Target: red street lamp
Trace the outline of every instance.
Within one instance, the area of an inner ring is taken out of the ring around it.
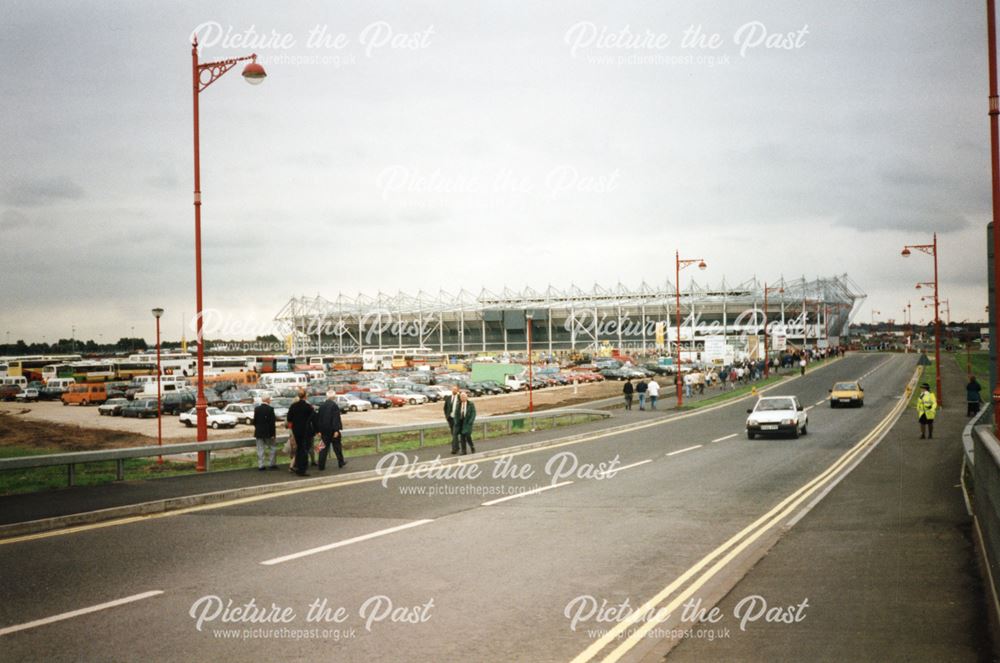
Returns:
[[[996,15],[995,0],[987,0],[988,44],[988,66],[989,88],[988,110],[990,127],[991,161],[992,204],[993,236],[994,296],[994,311],[999,310],[997,301],[1000,297],[1000,272],[997,268],[998,255],[1000,255],[1000,130],[998,130],[998,115],[1000,115],[1000,100],[997,88]],[[992,395],[994,406],[994,416],[995,430],[1000,431],[1000,382],[998,382]],[[1000,374],[1000,351],[997,355],[997,374]],[[997,338],[991,338],[992,347],[997,349]]]
[[[939,293],[938,260],[936,233],[933,233],[933,244],[913,245],[906,245],[900,254],[904,257],[911,255],[911,248],[933,256],[934,266],[934,281],[918,283],[915,288],[919,289],[923,286],[933,286],[935,337],[935,363],[936,395],[939,406],[943,406],[940,367],[940,339],[941,335],[939,311]]]
[[[529,400],[528,409],[529,413],[533,413],[533,387],[532,340],[533,312],[526,312],[525,316],[527,325],[527,343],[528,365],[529,378],[528,383]]]
[[[680,408],[683,404],[683,395],[681,369],[681,355],[680,351],[681,343],[680,289],[679,288],[679,274],[681,269],[693,264],[697,264],[700,270],[704,270],[707,266],[703,259],[688,259],[682,260],[679,256],[679,251],[675,251],[676,263],[675,279],[676,297],[676,308],[675,313],[677,330],[676,349],[675,385],[677,400],[677,407]]]
[[[254,85],[260,84],[266,76],[264,68],[256,62],[256,53],[249,56],[199,64],[197,36],[192,39],[192,63],[194,178],[195,243],[196,279],[197,378],[196,414],[197,426],[197,442],[207,441],[207,406],[204,393],[204,362],[201,233],[200,143],[199,124],[199,94],[210,85],[240,62],[248,62],[241,73],[247,82]],[[196,469],[201,472],[206,470],[206,452],[199,452]]]
[[[164,311],[162,308],[153,308],[152,313],[156,321],[156,337],[157,359],[157,402],[158,410],[157,414],[158,432],[158,446],[162,447],[162,411],[161,388],[161,365],[160,342],[160,319]],[[162,464],[163,460],[162,456],[158,456],[158,464]]]
[[[770,362],[769,358],[768,317],[768,297],[769,291],[774,290],[780,294],[784,293],[783,286],[768,288],[765,281],[764,286],[764,373],[765,380],[769,377],[769,366]]]

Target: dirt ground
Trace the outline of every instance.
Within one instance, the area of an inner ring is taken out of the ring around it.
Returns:
[[[55,449],[71,451],[156,445],[157,441],[157,419],[126,419],[119,417],[99,416],[96,407],[64,406],[57,401],[22,404],[0,402],[0,447],[13,446]],[[441,402],[361,413],[346,413],[343,417],[345,428],[372,427],[436,421],[443,417]],[[601,382],[574,386],[552,387],[533,392],[534,407],[538,410],[575,404],[618,395],[621,391],[621,382]],[[474,399],[480,416],[503,414],[528,410],[528,393],[521,392]],[[165,415],[163,419],[163,438],[165,443],[195,442],[195,430],[180,424],[176,416]],[[226,439],[252,436],[252,426],[240,424],[234,429],[209,431],[209,439]]]

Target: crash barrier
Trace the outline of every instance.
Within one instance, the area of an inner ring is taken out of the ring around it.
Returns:
[[[125,461],[130,459],[206,452],[206,470],[210,470],[211,454],[215,451],[256,446],[256,440],[251,437],[226,440],[182,443],[142,447],[74,452],[16,457],[0,459],[0,470],[22,470],[56,466],[66,466],[67,486],[75,485],[76,467],[83,464],[114,461],[116,465],[116,480],[123,481],[125,474]],[[559,419],[582,417],[596,419],[610,418],[612,414],[602,410],[578,408],[560,408],[531,413],[519,413],[480,417],[476,419],[476,429],[485,440],[491,425],[506,424],[506,434],[510,435],[516,430],[533,430],[545,428],[542,423],[549,422],[549,428],[554,428]],[[378,427],[344,429],[341,434],[344,439],[374,437],[376,453],[381,453],[383,438],[389,434],[418,433],[418,448],[423,448],[428,431],[448,430],[447,421]],[[287,433],[276,438],[279,443],[284,443],[288,437]]]

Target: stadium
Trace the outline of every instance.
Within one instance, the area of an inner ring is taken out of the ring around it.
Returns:
[[[674,284],[604,287],[595,284],[589,291],[578,287],[492,291],[427,294],[338,295],[334,300],[318,297],[292,297],[274,318],[294,354],[318,353],[359,354],[372,349],[419,349],[447,354],[522,353],[527,349],[529,330],[533,351],[555,354],[615,349],[632,352],[654,352],[673,345],[680,333],[682,352],[759,352],[766,320],[773,349],[836,346],[847,333],[852,319],[865,295],[847,274],[825,278],[778,279],[766,285],[756,279],[714,287],[693,281],[680,292],[678,319],[678,294]]]

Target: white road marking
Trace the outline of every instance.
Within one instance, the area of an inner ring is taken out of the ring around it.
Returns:
[[[652,459],[647,459],[642,461],[619,467],[604,472],[602,478],[605,476],[613,477],[617,472],[646,464],[652,462]]]
[[[729,435],[712,440],[711,443],[715,443],[727,440],[738,436],[740,434],[738,433],[734,433]]]
[[[699,444],[682,449],[666,454],[666,456],[672,456],[700,448],[704,445]]]
[[[0,629],[0,636],[6,635],[91,613],[116,607],[162,594],[163,590],[153,590],[107,602],[84,608],[21,624]]]
[[[816,406],[814,406],[810,405],[812,406],[807,406],[805,409],[805,411],[808,411],[814,408]]]
[[[481,506],[490,506],[510,500],[519,498],[535,494],[574,483],[573,481],[566,481],[555,484],[512,495],[507,496],[490,501],[482,503]]]
[[[274,565],[356,543],[368,540],[403,530],[415,527],[433,522],[433,519],[425,519],[415,521],[398,526],[378,531],[326,545],[268,560],[261,562],[262,565]]]
[[[818,406],[823,404],[826,403],[826,399],[821,399],[823,400],[817,401],[814,405],[814,406]]]

